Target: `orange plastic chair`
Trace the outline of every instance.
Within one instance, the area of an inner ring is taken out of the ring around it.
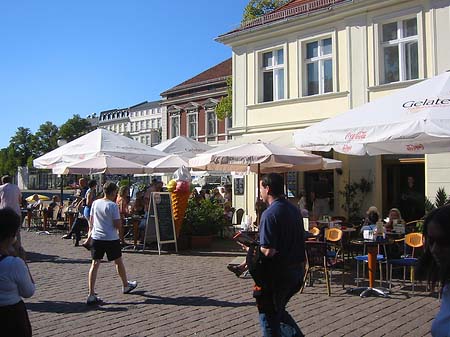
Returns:
[[[339,241],[342,239],[343,231],[337,228],[330,228],[325,230],[325,240],[327,241],[334,242],[334,243]]]
[[[388,260],[389,272],[390,278],[389,287],[392,288],[392,271],[394,266],[403,268],[403,283],[405,283],[406,277],[406,268],[410,266],[410,278],[412,286],[412,292],[414,292],[414,268],[417,263],[417,258],[414,257],[416,249],[423,247],[423,234],[415,232],[413,233],[405,234],[405,238],[394,241],[399,242],[404,241],[405,247],[407,246],[411,248],[411,254],[407,254],[403,255],[401,259],[396,259]]]
[[[327,257],[331,265],[336,266],[340,263],[342,270],[342,284],[343,290],[345,287],[344,281],[345,263],[344,258],[342,254],[343,250],[342,240],[343,234],[342,230],[335,228],[330,228],[325,230],[325,240],[328,245]],[[332,275],[330,270],[330,280]]]

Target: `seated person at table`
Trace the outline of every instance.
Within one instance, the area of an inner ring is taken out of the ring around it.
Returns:
[[[389,217],[389,221],[386,223],[385,228],[388,230],[392,230],[393,228],[394,223],[404,223],[404,220],[403,220],[399,209],[395,208],[392,208],[389,212],[388,219]]]
[[[40,199],[38,194],[34,194],[32,197],[32,201],[28,204],[27,209],[33,211],[33,210],[37,210],[41,209],[42,205],[42,201]]]
[[[366,212],[366,216],[362,224],[364,226],[370,224],[369,221],[368,216],[371,212],[375,212],[377,213],[379,218],[381,217],[380,213],[377,208],[376,206],[370,206]]]
[[[224,216],[226,220],[227,224],[231,224],[232,223],[233,211],[230,203],[229,202],[225,202],[223,206],[224,212]]]
[[[83,190],[77,190],[75,194],[75,198],[71,204],[69,205],[69,209],[75,211],[76,215],[69,233],[63,236],[62,239],[72,239],[72,235],[75,235],[75,242],[74,246],[78,246],[81,239],[81,231],[87,231],[89,225],[87,219],[83,216],[83,212],[85,200],[81,195],[83,194]]]
[[[44,218],[44,223],[46,224],[48,218],[53,219],[54,211],[57,206],[58,206],[59,197],[57,195],[53,195],[55,196],[52,196],[52,200],[51,202],[43,212]]]
[[[129,214],[128,207],[129,201],[128,203],[129,197],[129,187],[126,185],[119,187],[119,191],[116,200],[116,204],[118,205],[120,216],[122,222],[122,226],[119,230],[119,234],[121,243],[125,245],[124,232],[124,226],[126,223],[125,219]]]
[[[32,199],[27,206],[27,225],[29,229],[31,225],[31,220],[33,216],[33,211],[37,211],[41,209],[42,207],[42,202],[39,197],[38,194],[34,194],[32,197]]]
[[[377,212],[373,210],[369,212],[368,217],[367,215],[368,224],[367,224],[363,226],[362,227],[360,231],[362,233],[366,230],[372,230],[372,231],[376,229],[376,224],[379,219],[379,216]]]
[[[146,207],[144,199],[144,191],[140,191],[136,193],[136,199],[132,207],[132,214],[134,215],[138,215],[142,217],[139,223],[139,238],[142,242],[143,240],[143,236],[145,231],[146,223],[146,217],[147,219],[146,213],[147,213],[145,209]]]

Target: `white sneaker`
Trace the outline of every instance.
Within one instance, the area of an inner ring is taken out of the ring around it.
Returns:
[[[125,287],[123,287],[123,293],[126,294],[130,293],[131,291],[137,287],[137,281],[127,281],[127,286]]]
[[[92,295],[88,296],[86,303],[88,305],[92,305],[99,304],[103,303],[102,299],[99,297],[95,295]]]

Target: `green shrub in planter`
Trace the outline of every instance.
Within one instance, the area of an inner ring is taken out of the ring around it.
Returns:
[[[182,234],[198,236],[215,235],[223,228],[226,222],[222,206],[215,203],[209,200],[196,201],[194,197],[188,200],[188,205],[184,219],[182,229]]]

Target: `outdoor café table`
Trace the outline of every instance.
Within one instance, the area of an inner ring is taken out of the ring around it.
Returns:
[[[361,287],[350,290],[356,292],[361,291],[360,296],[365,297],[372,295],[386,297],[388,297],[389,290],[379,287],[378,288],[374,286],[375,280],[375,275],[377,263],[378,246],[392,244],[393,240],[388,239],[378,240],[366,240],[360,239],[358,240],[352,240],[351,243],[357,245],[363,245],[367,248],[368,262],[369,283],[369,287]]]

